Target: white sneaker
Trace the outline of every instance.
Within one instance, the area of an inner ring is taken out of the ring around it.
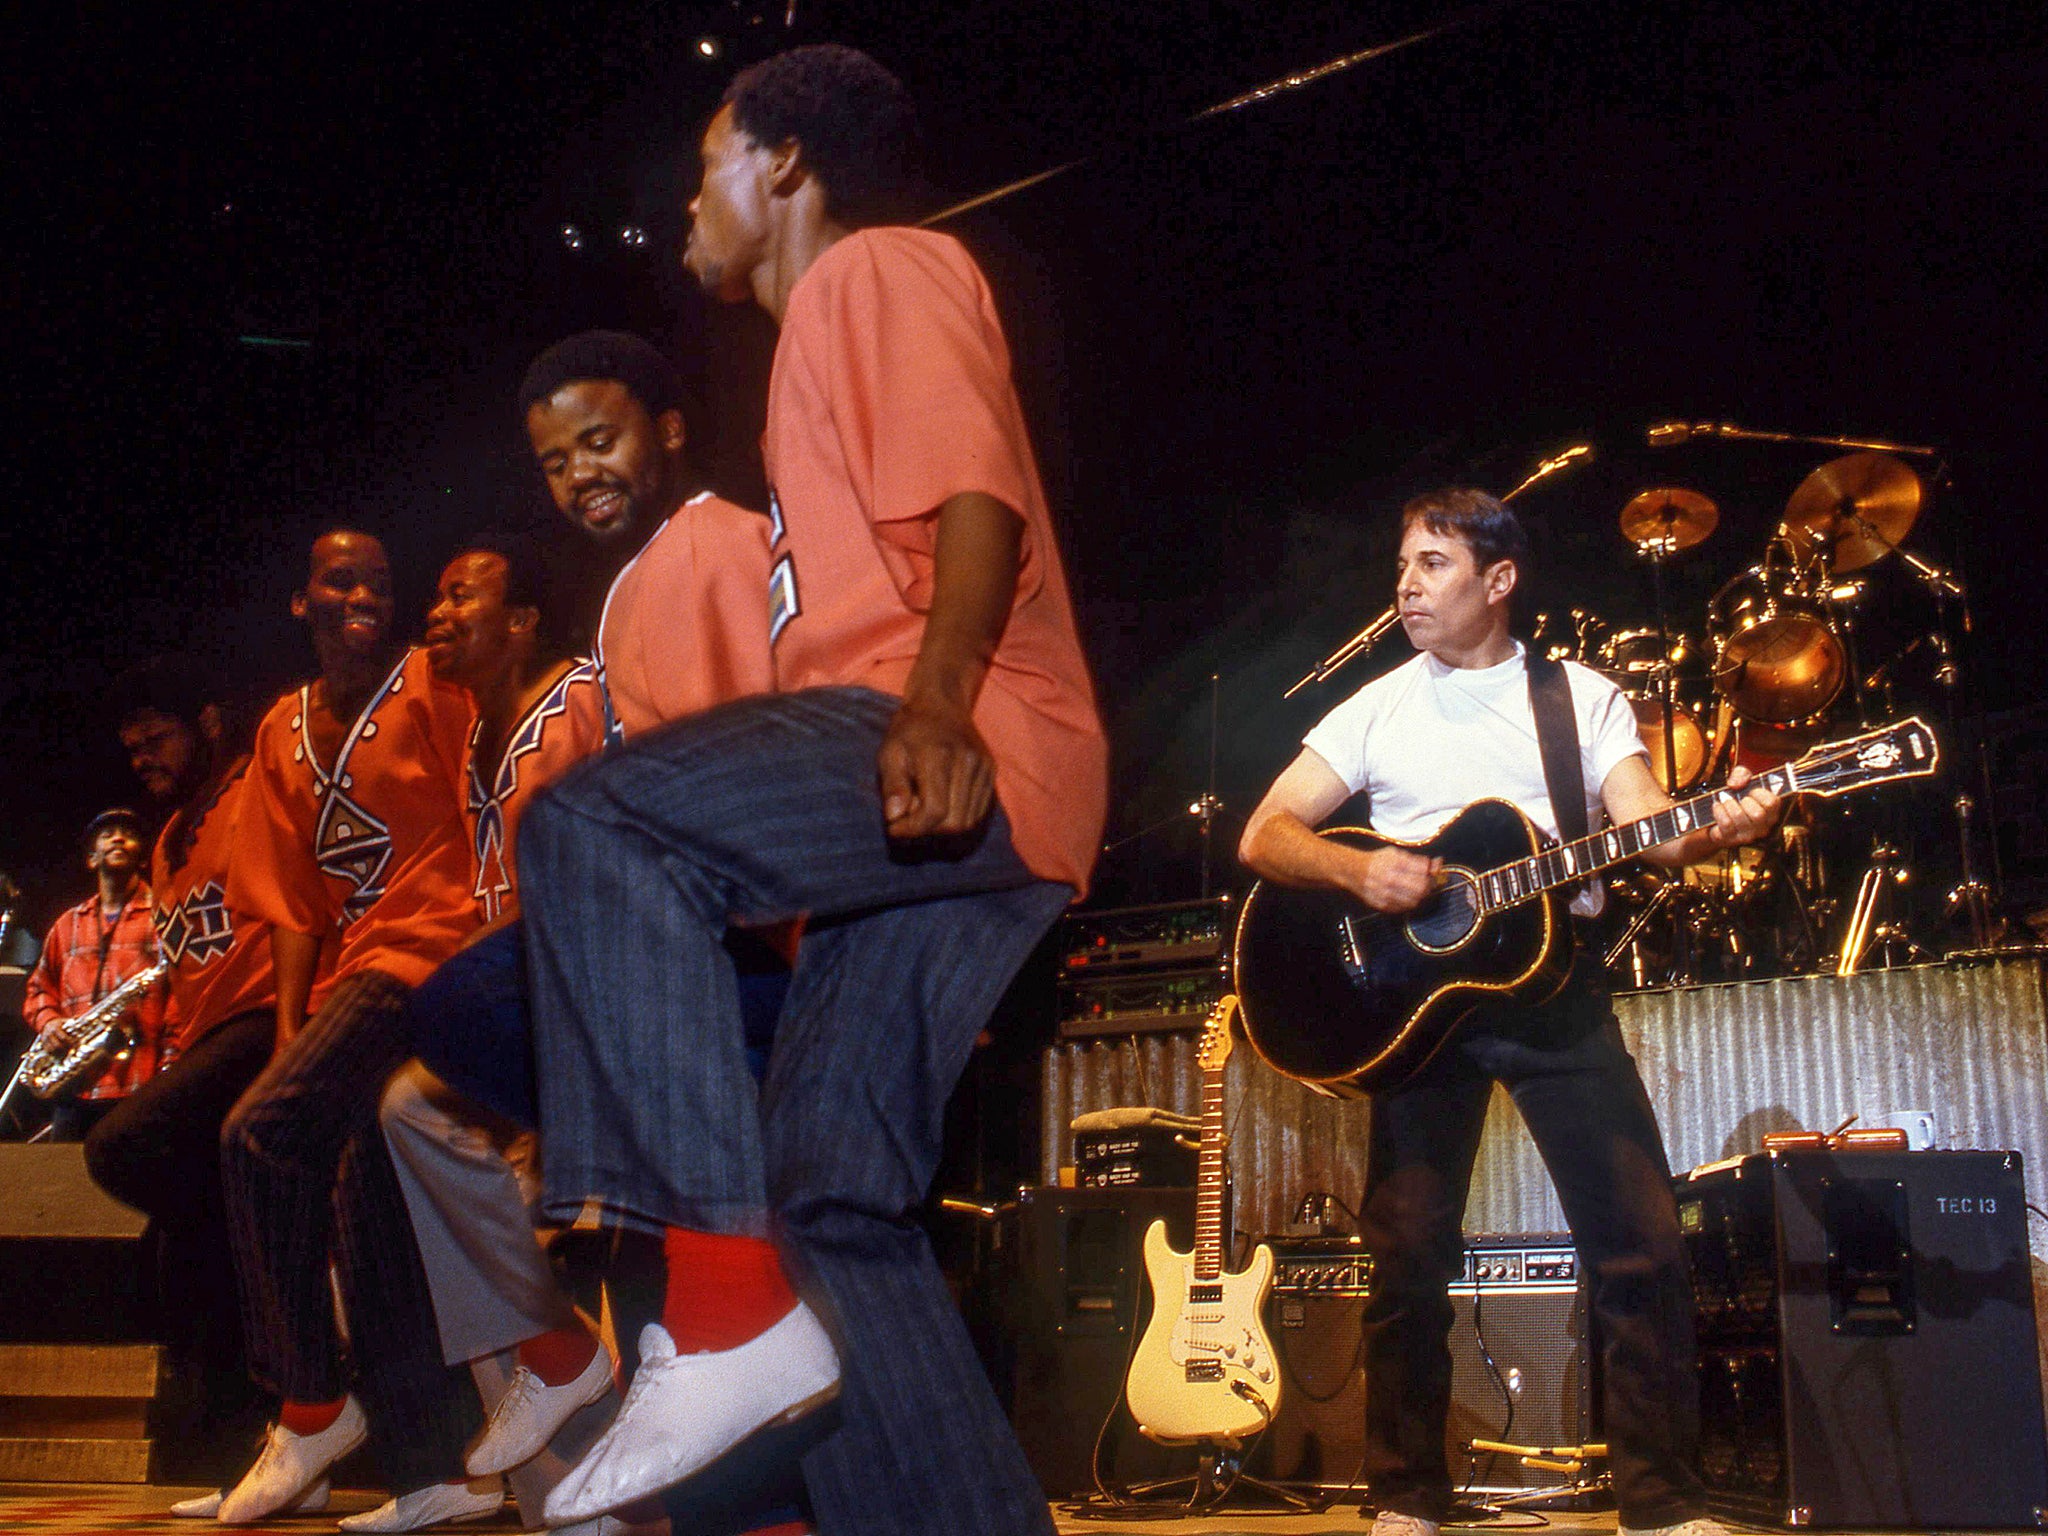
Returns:
[[[1440,1524],[1421,1517],[1393,1511],[1380,1511],[1375,1514],[1370,1536],[1439,1536]]]
[[[649,1323],[640,1338],[640,1364],[617,1419],[579,1464],[570,1470],[547,1496],[545,1522],[553,1527],[584,1520],[668,1487],[696,1473],[758,1429],[798,1418],[835,1398],[840,1387],[840,1364],[830,1339],[810,1307],[799,1301],[784,1318],[755,1338],[729,1350],[678,1355],[666,1330]]]
[[[495,1476],[484,1483],[480,1491],[466,1484],[435,1483],[392,1499],[372,1510],[343,1518],[338,1523],[342,1531],[385,1533],[409,1532],[444,1523],[488,1517],[497,1513],[504,1503],[503,1486]]]
[[[1632,1527],[1625,1525],[1619,1526],[1620,1536],[1732,1536],[1727,1527],[1717,1520],[1704,1516],[1698,1516],[1682,1522],[1658,1527]]]
[[[223,1499],[214,1516],[222,1524],[248,1524],[289,1508],[323,1477],[329,1467],[362,1444],[368,1433],[363,1409],[351,1393],[334,1423],[314,1435],[300,1436],[278,1423],[270,1426],[255,1465]]]
[[[612,1387],[611,1359],[604,1348],[598,1347],[586,1368],[568,1383],[551,1387],[524,1365],[517,1368],[506,1392],[492,1412],[484,1430],[467,1455],[465,1465],[471,1476],[485,1476],[510,1471],[539,1455],[562,1426],[580,1409],[601,1399]]]
[[[168,1511],[174,1517],[209,1519],[215,1518],[225,1496],[225,1490],[215,1488],[212,1492],[175,1502]],[[330,1497],[330,1482],[324,1476],[281,1513],[292,1514],[318,1513],[327,1507]]]

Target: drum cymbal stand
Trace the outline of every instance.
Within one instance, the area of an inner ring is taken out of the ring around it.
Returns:
[[[1671,655],[1671,638],[1663,572],[1664,562],[1677,552],[1678,544],[1674,536],[1646,539],[1636,545],[1638,553],[1649,562],[1652,576],[1653,599],[1660,645],[1658,694],[1663,745],[1663,789],[1675,799],[1677,792],[1678,766],[1675,725],[1676,697],[1676,668]],[[1672,514],[1667,510],[1665,515],[1668,521]]]
[[[1974,798],[1965,791],[1955,796],[1954,807],[1958,819],[1961,862],[1961,882],[1947,893],[1946,908],[1951,916],[1962,912],[1968,923],[1972,949],[1982,951],[1992,945],[1991,899],[1989,886],[1976,875],[1972,844],[1972,820],[1975,807]]]

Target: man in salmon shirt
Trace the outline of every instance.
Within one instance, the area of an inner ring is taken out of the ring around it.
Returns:
[[[480,1420],[472,1384],[444,1366],[415,1239],[374,1111],[384,1083],[411,1052],[402,1017],[406,996],[477,927],[460,770],[473,714],[468,694],[433,678],[426,653],[393,646],[391,569],[380,542],[360,532],[336,529],[313,542],[307,583],[291,604],[309,630],[321,672],[272,706],[259,728],[226,899],[271,925],[276,991],[277,1054],[230,1114],[222,1138],[222,1169],[252,1373],[284,1401],[256,1464],[222,1502],[216,1518],[231,1524],[260,1520],[300,1499],[337,1459],[368,1438],[395,1496],[381,1508],[342,1521],[345,1530],[400,1531],[496,1511],[503,1497],[496,1484],[467,1488],[462,1449]],[[337,1262],[358,1397],[350,1390],[326,1275],[331,1250]],[[322,948],[338,944],[331,973],[319,975]]]
[[[717,298],[759,304],[781,325],[764,435],[774,541],[770,620],[777,694],[724,706],[659,732],[561,781],[529,809],[520,850],[551,1213],[570,1217],[591,1201],[666,1242],[665,1325],[648,1327],[627,1408],[548,1501],[551,1520],[592,1514],[690,1476],[757,1429],[839,1398],[839,1423],[804,1456],[804,1475],[821,1531],[1050,1532],[1051,1521],[914,1216],[938,1158],[941,1111],[979,1030],[1025,955],[1087,880],[1105,816],[1106,749],[992,297],[970,256],[949,237],[879,224],[905,183],[912,115],[898,82],[853,50],[818,46],[779,56],[738,76],[706,135],[687,266]],[[729,921],[765,921],[810,915],[760,1092],[748,1076],[732,971],[718,942]]]
[[[268,928],[225,900],[227,874],[242,808],[249,757],[226,742],[223,707],[190,660],[166,656],[141,664],[115,680],[113,716],[133,770],[154,803],[169,815],[153,850],[150,885],[157,942],[169,966],[164,1068],[125,1099],[85,1138],[86,1165],[99,1186],[151,1218],[152,1266],[164,1337],[179,1372],[191,1373],[194,1432],[237,1431],[252,1407],[218,1166],[220,1125],[269,1058],[276,1029]],[[245,1454],[246,1436],[237,1435],[236,1454]]]

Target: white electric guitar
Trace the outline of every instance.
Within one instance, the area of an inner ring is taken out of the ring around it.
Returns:
[[[1279,1409],[1281,1386],[1276,1360],[1263,1325],[1262,1310],[1273,1280],[1274,1260],[1270,1247],[1260,1244],[1241,1273],[1224,1272],[1222,1214],[1225,1165],[1224,1070],[1232,1045],[1231,1022],[1238,1006],[1235,995],[1221,999],[1210,1013],[1197,1053],[1203,1076],[1203,1110],[1198,1172],[1195,1245],[1191,1254],[1170,1247],[1164,1220],[1153,1221],[1144,1238],[1143,1261],[1154,1302],[1151,1318],[1133,1356],[1125,1385],[1130,1412],[1145,1436],[1162,1443],[1216,1442],[1233,1445],[1267,1427]]]

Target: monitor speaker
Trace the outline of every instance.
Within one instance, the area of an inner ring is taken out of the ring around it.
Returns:
[[[1703,1472],[1714,1507],[1739,1519],[1792,1525],[1945,1528],[2035,1527],[2048,1522],[2048,1469],[2020,1156],[2009,1152],[1801,1152],[1763,1154],[1677,1184],[1680,1222],[1693,1262],[1700,1358]]]

